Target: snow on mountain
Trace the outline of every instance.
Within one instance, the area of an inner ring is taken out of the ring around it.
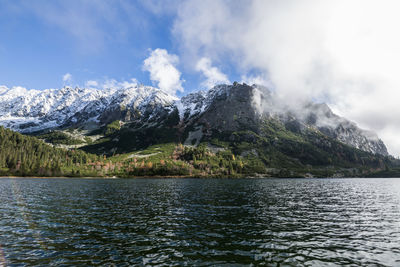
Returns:
[[[203,90],[188,94],[175,103],[178,109],[179,113],[180,119],[183,120],[190,118],[199,116],[201,114],[215,101],[220,97],[224,95],[229,94],[231,86],[225,84],[221,84],[214,87],[208,90]]]
[[[131,86],[119,89],[113,88],[106,89],[80,88],[65,87],[60,89],[34,90],[30,90],[20,87],[8,88],[4,86],[0,87],[0,125],[7,127],[20,132],[31,132],[50,128],[61,127],[67,124],[71,124],[90,120],[99,122],[99,117],[106,111],[110,109],[132,107],[136,108],[139,112],[144,110],[150,105],[160,105],[164,106],[171,105],[177,98],[152,87],[139,85],[141,86]]]
[[[276,118],[296,132],[309,127],[313,127],[328,136],[349,145],[369,152],[387,155],[386,147],[376,134],[358,128],[356,124],[334,114],[326,104],[307,103],[298,107],[288,107],[281,101],[277,100],[268,88],[260,86],[234,83],[233,85],[218,85],[211,89],[188,94],[180,99],[154,87],[129,84],[120,88],[99,89],[91,88],[66,87],[59,89],[35,90],[28,90],[22,87],[16,87],[8,88],[0,85],[0,125],[24,133],[63,127],[86,125],[91,122],[98,126],[104,125],[115,120],[155,125],[162,122],[177,110],[180,121],[185,125],[193,123],[199,126],[204,123],[221,131],[235,131],[244,125],[249,129],[256,130],[260,121],[264,118]]]

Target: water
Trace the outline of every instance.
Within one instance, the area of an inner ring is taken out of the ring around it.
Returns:
[[[356,266],[400,266],[400,179],[169,179],[112,179],[5,179],[0,179],[0,265],[16,266],[21,265],[146,265],[218,265],[233,266],[238,265],[297,266],[335,266],[339,265]]]

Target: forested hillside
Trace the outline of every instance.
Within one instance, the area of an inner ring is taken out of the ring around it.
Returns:
[[[203,146],[196,148],[189,148],[179,144],[170,143],[158,145],[133,153],[118,155],[108,158],[104,155],[95,155],[79,150],[70,150],[54,147],[34,137],[25,135],[0,127],[0,175],[5,176],[79,176],[117,176],[121,177],[144,176],[236,176],[253,173],[250,165],[246,167],[242,159],[237,159],[228,151],[217,155],[211,152]]]
[[[7,176],[73,176],[77,177],[88,176],[104,177],[169,176],[196,177],[247,177],[251,176],[270,177],[325,177],[340,176],[345,177],[378,175],[393,176],[398,176],[399,161],[393,158],[380,155],[376,155],[356,149],[329,138],[316,131],[311,130],[304,133],[294,133],[286,129],[278,122],[266,121],[260,134],[249,131],[234,132],[229,135],[214,136],[196,146],[162,142],[133,151],[128,151],[108,157],[104,154],[91,154],[79,149],[69,149],[57,148],[32,136],[26,136],[0,127],[0,175]],[[134,139],[136,133],[132,132],[130,138],[124,141],[120,139],[123,145],[125,141]],[[107,147],[107,141],[97,145]],[[119,147],[119,143],[114,142],[113,147]],[[112,134],[121,137],[118,131]]]
[[[20,175],[49,176],[72,175],[95,175],[96,173],[89,169],[82,168],[80,167],[91,163],[96,162],[102,159],[102,157],[84,152],[79,150],[67,150],[53,147],[34,137],[26,136],[16,132],[0,127],[0,175]]]

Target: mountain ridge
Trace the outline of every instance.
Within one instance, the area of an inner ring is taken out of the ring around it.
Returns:
[[[183,127],[182,131],[191,127],[195,131],[187,131],[188,137],[195,135],[197,139],[205,133],[212,131],[235,131],[243,128],[253,129],[256,133],[259,122],[265,119],[277,119],[293,132],[301,132],[309,128],[315,128],[323,134],[350,146],[372,153],[388,155],[385,144],[373,133],[361,129],[354,123],[333,113],[327,105],[309,102],[297,108],[286,107],[284,103],[277,101],[272,92],[263,86],[233,83],[233,85],[218,85],[209,90],[190,93],[180,99],[151,86],[131,85],[120,88],[98,89],[91,88],[65,87],[61,89],[29,90],[19,87],[8,88],[0,86],[0,125],[24,133],[30,133],[35,131],[87,126],[91,124],[100,127],[117,120],[123,123],[136,124],[139,128],[148,125],[161,125],[170,120],[174,121],[177,127]],[[190,144],[194,141],[185,137],[184,143]],[[195,144],[201,141],[196,139]]]

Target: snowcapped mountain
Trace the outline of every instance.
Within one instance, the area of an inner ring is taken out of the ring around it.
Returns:
[[[307,129],[316,129],[323,134],[346,144],[365,151],[385,155],[389,155],[385,146],[375,133],[359,129],[356,124],[334,114],[326,104],[305,103],[296,107],[289,107],[283,102],[275,97],[266,87],[234,83],[233,85],[219,85],[207,91],[200,91],[189,94],[179,99],[154,87],[138,85],[119,88],[102,89],[65,87],[61,89],[35,90],[27,90],[21,87],[8,88],[0,85],[0,125],[25,133],[48,129],[93,125],[98,127],[116,120],[134,124],[137,129],[149,125],[163,125],[167,120],[177,124],[173,127],[194,129],[188,136],[197,136],[197,140],[207,134],[245,130],[260,131],[260,122],[273,119],[280,122],[290,131],[302,133]]]
[[[102,90],[90,88],[79,88],[65,87],[61,89],[49,89],[41,91],[37,90],[27,90],[21,87],[8,88],[3,86],[0,89],[0,124],[6,127],[23,133],[37,131],[52,128],[69,126],[84,123],[91,121],[100,124],[110,122],[113,118],[113,113],[129,108],[134,110],[139,114],[144,114],[149,118],[155,115],[156,107],[170,107],[178,98],[169,95],[158,89],[147,86],[133,86],[119,89],[111,88],[106,90]]]

